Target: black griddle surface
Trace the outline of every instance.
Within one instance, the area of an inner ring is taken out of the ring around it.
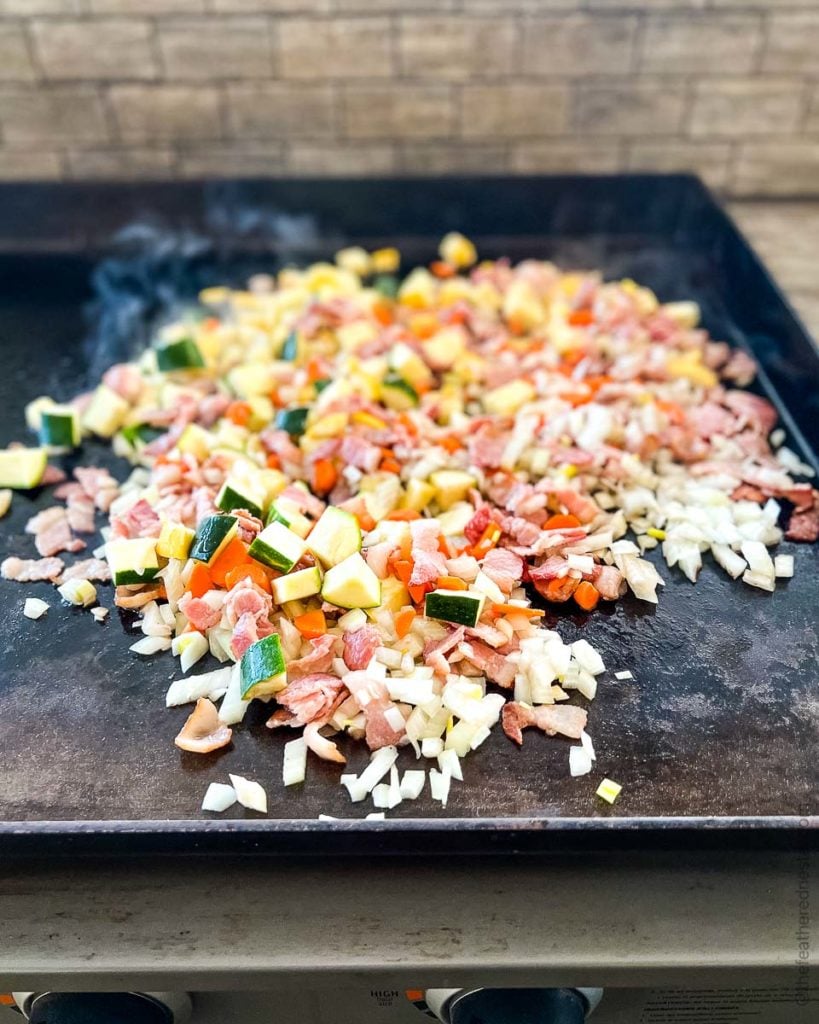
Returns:
[[[164,709],[164,690],[180,674],[169,654],[142,659],[127,650],[140,635],[114,607],[108,622],[98,626],[87,612],[64,608],[50,585],[0,583],[0,764],[0,842],[19,840],[72,849],[77,842],[112,837],[128,849],[139,834],[191,848],[206,842],[253,842],[258,849],[327,851],[352,830],[356,849],[369,849],[389,838],[413,836],[416,847],[469,833],[484,835],[690,828],[794,829],[815,811],[819,629],[819,547],[784,543],[778,549],[796,557],[796,575],[770,595],[734,582],[708,560],[696,587],[656,559],[666,584],[656,608],[629,597],[594,614],[547,614],[544,622],[570,641],[583,636],[601,650],[607,666],[588,720],[599,758],[591,776],[568,777],[568,742],[529,732],[520,751],[497,730],[464,764],[465,784],[454,783],[446,810],[425,797],[389,812],[386,824],[359,822],[371,805],[351,805],[335,768],[310,757],[307,785],[285,789],[280,784],[284,731],[267,731],[265,706],[254,703],[228,751],[205,757],[180,752],[172,740],[191,708]],[[658,178],[392,183],[308,183],[249,185],[245,201],[253,209],[267,202],[296,213],[325,210],[301,257],[329,256],[341,240],[388,241],[397,235],[417,258],[430,258],[439,235],[455,225],[478,240],[482,256],[537,254],[571,266],[599,267],[609,276],[626,274],[656,289],[663,300],[695,298],[714,337],[748,345],[762,361],[770,395],[790,418],[791,443],[810,459],[818,421],[808,403],[815,400],[819,360],[806,335],[735,229],[692,178]],[[22,406],[40,393],[65,398],[88,386],[109,355],[128,351],[130,333],[99,335],[99,310],[89,323],[90,278],[113,228],[156,210],[171,224],[219,236],[219,204],[228,193],[234,213],[241,186],[181,186],[39,187],[40,215],[30,189],[6,188],[0,218],[0,441],[26,440]],[[260,233],[176,259],[174,295],[270,266],[282,253],[281,233]],[[209,782],[226,781],[228,771],[258,779],[268,791],[268,818],[235,807],[222,816],[202,815],[198,807]],[[11,515],[0,525],[0,555],[36,556],[22,527],[34,511],[53,503],[47,489],[35,495],[15,494]],[[412,189],[412,208],[368,223],[368,195],[400,205],[402,189]],[[120,476],[127,467],[100,445],[85,444],[81,464],[109,464]],[[625,787],[614,808],[595,798],[594,790],[604,774]],[[21,615],[25,596],[41,596],[52,605],[45,619],[33,623]],[[368,755],[359,745],[342,743],[352,771],[360,770]],[[502,238],[491,213],[507,196],[509,205]],[[157,287],[149,275],[134,288],[143,297]],[[318,814],[360,819],[319,826]],[[101,214],[91,223],[76,212],[96,205]],[[168,289],[154,304],[144,303],[145,317],[161,308]],[[101,603],[112,606],[112,588],[99,585]],[[634,680],[615,681],[613,671],[631,669]],[[29,213],[29,232],[22,234],[20,206]],[[413,752],[404,750],[399,764],[413,767]],[[644,212],[656,195],[654,220]],[[635,206],[634,188],[646,198]]]

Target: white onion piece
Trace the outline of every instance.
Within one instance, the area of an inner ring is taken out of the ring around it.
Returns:
[[[717,544],[712,546],[712,554],[717,562],[731,577],[735,579],[742,575],[746,568],[747,564],[744,559],[735,552],[727,545]]]
[[[585,730],[581,732],[580,738],[582,747],[593,761],[597,759],[592,740],[588,733]]]
[[[220,813],[226,810],[236,802],[237,798],[237,794],[233,787],[226,784],[218,783],[211,783],[208,788],[202,802],[202,810]]]
[[[633,679],[634,677],[630,670],[622,670],[614,673],[616,679],[620,681],[629,680]]]
[[[365,815],[365,820],[380,821],[385,820],[385,814],[382,812],[372,812]]]
[[[431,795],[433,799],[441,802],[442,806],[446,807],[450,789],[450,777],[448,773],[440,773],[434,769],[430,769],[429,776]]]
[[[747,540],[742,542],[741,549],[742,555],[746,560],[752,573],[773,578],[774,574],[774,565],[766,546],[761,541]]]
[[[102,606],[98,606],[91,609],[91,614],[95,621],[102,623],[107,617],[109,613],[109,609]]]
[[[742,579],[748,585],[773,593],[775,590],[775,578],[766,574],[755,572],[749,569],[743,574]]]
[[[442,772],[447,773],[453,778],[459,781],[463,781],[463,776],[460,761],[458,755],[455,750],[448,748],[443,751],[438,757],[439,766]]]
[[[194,702],[202,696],[214,701],[224,694],[229,685],[232,671],[232,666],[192,677],[176,680],[172,682],[166,694],[166,707],[172,707]]]
[[[391,809],[401,803],[402,799],[398,769],[394,763],[390,770],[390,778],[387,809]]]
[[[45,615],[50,606],[43,600],[36,598],[27,598],[24,603],[24,608],[23,612],[24,616],[30,619],[36,620]]]
[[[241,698],[241,680],[239,664],[231,666],[230,673],[230,678],[225,695],[219,710],[219,717],[226,725],[232,725],[242,721],[250,702]]]
[[[591,772],[593,766],[591,757],[583,746],[571,746],[569,749],[569,768],[571,777],[577,777],[585,775]]]
[[[791,578],[794,574],[794,556],[785,554],[780,554],[775,556],[774,563],[775,574],[777,578]]]
[[[426,779],[426,772],[422,770],[407,770],[404,773],[400,783],[400,794],[403,799],[417,799],[423,790]]]
[[[284,747],[283,768],[283,786],[288,786],[304,782],[306,776],[307,754],[307,748],[306,741],[301,737],[286,743]]]
[[[576,661],[585,669],[593,675],[597,675],[605,671],[605,665],[601,656],[597,650],[585,639],[581,639],[574,642],[571,646],[571,652]]]
[[[390,806],[390,786],[386,783],[381,783],[374,787],[371,794],[373,803],[376,808],[388,809]]]
[[[238,801],[243,807],[263,813],[267,813],[267,796],[265,791],[259,783],[231,773],[229,776]]]
[[[136,654],[147,656],[170,649],[171,641],[169,637],[149,636],[142,637],[142,639],[131,645],[129,649]]]
[[[444,749],[444,742],[439,738],[434,738],[430,737],[422,739],[421,746],[422,755],[426,758],[437,758]]]

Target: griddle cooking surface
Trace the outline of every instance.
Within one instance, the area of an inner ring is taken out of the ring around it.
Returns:
[[[595,614],[547,614],[545,622],[569,641],[583,636],[601,650],[607,666],[588,720],[599,757],[593,775],[573,780],[568,775],[568,742],[529,731],[519,751],[497,730],[464,764],[465,784],[454,783],[446,810],[425,797],[387,812],[390,819],[519,819],[516,827],[638,824],[652,818],[716,819],[711,824],[805,815],[814,809],[817,696],[819,547],[785,543],[778,550],[796,555],[796,575],[770,595],[731,581],[708,560],[696,586],[656,561],[667,583],[656,609],[629,597]],[[50,585],[1,583],[0,757],[3,783],[0,793],[0,831],[50,831],[42,822],[85,822],[91,830],[200,818],[199,806],[207,785],[234,772],[260,780],[269,792],[269,821],[236,807],[212,824],[217,832],[232,819],[255,819],[271,831],[291,829],[321,813],[361,819],[370,806],[352,805],[337,780],[338,770],[310,756],[307,785],[284,790],[280,782],[285,730],[267,731],[265,706],[254,703],[228,751],[201,758],[178,750],[172,740],[191,708],[164,709],[168,681],[179,677],[178,662],[167,654],[144,659],[127,651],[137,635],[117,610],[100,626],[84,611],[65,609]],[[767,302],[763,313],[749,309],[744,324],[725,300],[725,282],[744,268],[727,267],[720,233],[729,232],[728,222],[689,237],[666,223],[637,235],[610,226],[607,236],[561,229],[559,196],[503,239],[482,230],[484,211],[468,202],[463,210],[440,199],[440,228],[409,239],[419,258],[431,256],[437,236],[455,224],[478,239],[482,256],[534,254],[569,265],[598,266],[609,275],[629,275],[657,289],[662,300],[697,298],[713,335],[743,341],[769,356],[774,377],[811,365],[811,347],[773,289],[750,285]],[[97,252],[95,243],[56,245],[60,217],[49,207],[47,239],[36,254],[0,255],[1,441],[26,440],[22,406],[40,393],[65,398],[88,386],[89,354],[80,342],[90,331],[82,313]],[[193,293],[201,283],[270,268],[271,256],[234,248],[196,257],[196,272],[184,277]],[[23,526],[32,512],[53,502],[46,490],[34,496],[15,495],[12,512],[0,528],[0,555],[35,556]],[[124,223],[137,207],[149,210],[161,190],[110,189],[107,199],[128,193],[130,204],[104,206],[111,223]],[[624,784],[623,795],[612,809],[595,799],[594,790],[604,774]],[[33,623],[21,615],[25,596],[41,596],[53,606],[44,619]],[[104,447],[88,443],[79,460],[125,469]],[[697,183],[673,177],[673,187],[699,198],[697,232],[709,203]],[[360,770],[367,756],[361,745],[341,742],[353,771]],[[435,206],[437,186],[451,196],[456,184],[419,183]],[[738,236],[727,238],[769,288]],[[336,245],[318,237],[315,254],[330,255]],[[59,190],[43,187],[41,200],[59,205]],[[99,585],[101,603],[112,606],[112,588]],[[631,669],[634,680],[614,681],[613,670]],[[665,182],[641,178],[648,196]],[[399,765],[412,767],[413,752],[404,750]],[[796,420],[811,428],[797,400]],[[778,392],[787,407],[797,392]],[[492,186],[513,190],[515,181]],[[334,233],[354,237],[351,227]]]

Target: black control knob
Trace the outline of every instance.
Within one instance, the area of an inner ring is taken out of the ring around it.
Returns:
[[[584,996],[574,989],[499,989],[483,988],[454,997],[448,1004],[448,1015],[450,1024],[584,1024],[589,1006]]]
[[[174,1016],[169,1008],[150,997],[139,993],[70,993],[50,992],[36,995],[28,1007],[30,1024],[172,1024]]]

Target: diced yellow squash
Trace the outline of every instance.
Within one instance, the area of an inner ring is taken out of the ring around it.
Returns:
[[[690,351],[670,357],[666,364],[667,371],[673,379],[685,378],[695,385],[707,388],[714,387],[718,382],[718,378],[715,372],[703,364],[699,350],[688,350]]]
[[[180,452],[193,455],[200,461],[204,461],[210,452],[211,436],[206,430],[196,423],[190,423],[184,429],[177,442],[177,447]]]
[[[545,321],[546,315],[544,306],[531,286],[527,281],[518,279],[511,283],[505,294],[503,302],[503,314],[508,323],[512,324],[517,331],[529,331],[539,326]]]
[[[346,271],[357,275],[363,277],[369,274],[371,270],[371,259],[366,250],[359,246],[351,246],[338,251],[334,258],[337,265]]]
[[[405,493],[400,502],[400,507],[410,509],[419,512],[423,511],[436,494],[436,488],[430,483],[413,478],[407,484]]]
[[[189,551],[195,535],[194,531],[179,523],[166,520],[162,525],[160,534],[156,544],[156,553],[165,558],[187,559]]]
[[[389,365],[418,392],[423,392],[429,389],[434,381],[433,374],[425,362],[414,350],[404,343],[398,343],[391,350],[389,356]]]
[[[379,605],[375,608],[367,610],[368,617],[372,618],[380,611],[385,610],[396,612],[410,603],[410,597],[406,587],[401,581],[394,577],[388,576],[381,583],[381,600]]]
[[[378,336],[379,330],[374,324],[361,320],[340,325],[336,332],[336,337],[340,346],[344,351],[353,352],[372,341]]]
[[[228,375],[228,380],[231,388],[239,398],[246,399],[258,395],[267,395],[275,385],[275,374],[272,367],[269,363],[257,362],[247,362],[233,368]]]
[[[379,274],[392,274],[397,272],[400,266],[401,259],[399,250],[393,247],[386,247],[372,251],[370,257],[372,272]]]
[[[398,297],[401,304],[415,308],[422,309],[434,305],[437,289],[437,281],[426,269],[419,267],[410,272],[399,288]]]
[[[351,418],[353,423],[375,430],[383,430],[387,428],[388,424],[381,418],[365,410],[361,410],[353,413]]]
[[[683,328],[694,329],[699,325],[701,315],[699,305],[693,301],[680,301],[663,304],[662,311],[676,323]]]
[[[445,469],[431,473],[430,482],[434,487],[436,500],[443,510],[451,508],[453,504],[463,500],[471,488],[476,487],[476,479],[469,473],[454,469]]]
[[[491,390],[484,394],[482,401],[485,409],[490,415],[512,416],[525,404],[533,400],[536,393],[532,384],[527,381],[519,379]]]
[[[311,439],[328,439],[340,436],[346,429],[349,423],[349,415],[346,413],[339,412],[337,413],[331,413],[319,418],[308,428],[307,433]]]
[[[456,361],[466,351],[466,338],[461,327],[449,327],[439,331],[421,344],[428,362],[437,369],[450,369]]]
[[[473,243],[460,232],[449,232],[442,240],[439,246],[439,254],[444,261],[460,269],[472,266],[477,260],[477,252]]]

